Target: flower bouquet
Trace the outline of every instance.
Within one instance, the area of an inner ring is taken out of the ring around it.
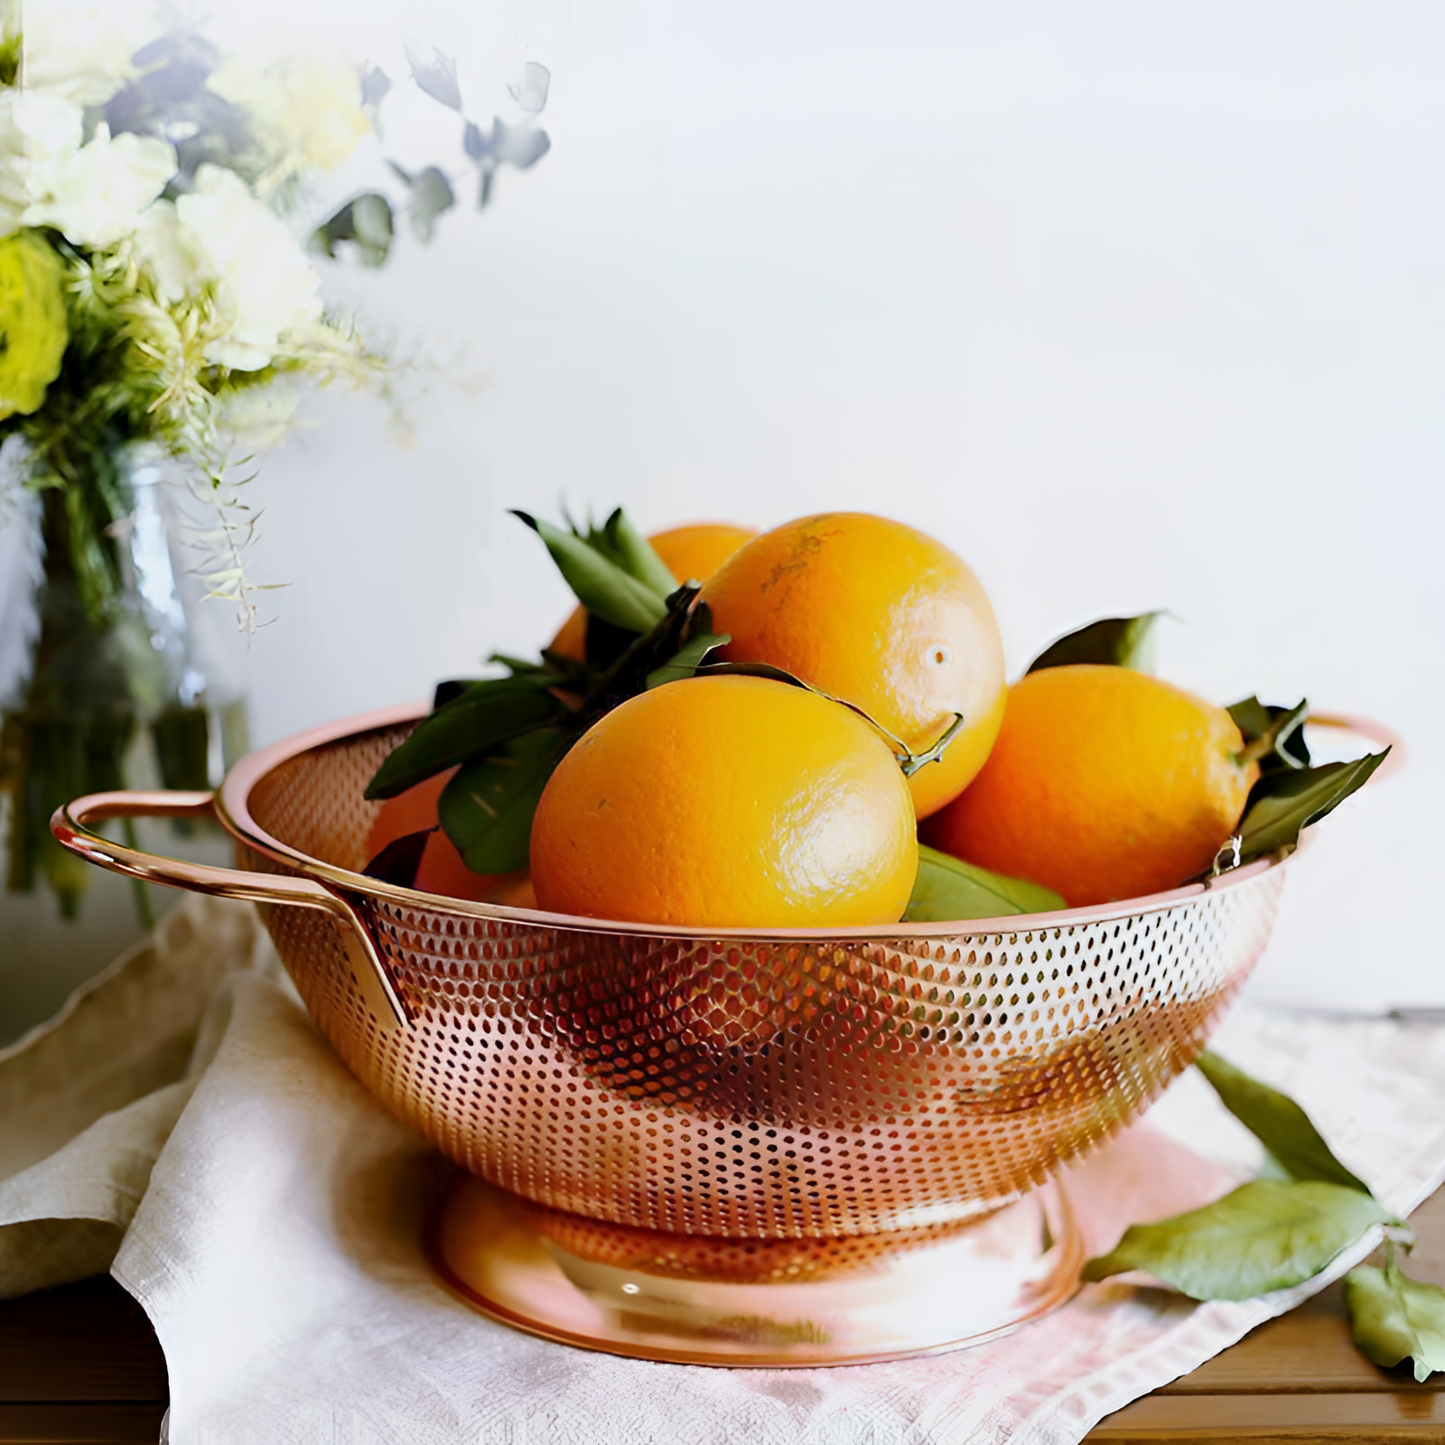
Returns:
[[[112,37],[109,13],[68,26],[52,7],[36,6],[0,47],[0,539],[19,560],[2,570],[0,608],[0,796],[8,800],[8,889],[28,891],[42,875],[72,915],[86,876],[48,837],[50,811],[75,793],[115,787],[148,734],[162,784],[202,788],[218,776],[223,756],[244,751],[243,715],[232,705],[227,739],[218,708],[229,701],[198,656],[184,602],[208,596],[230,603],[244,632],[257,626],[258,604],[244,558],[256,518],[243,499],[248,461],[281,433],[307,385],[381,379],[387,364],[350,318],[327,310],[319,266],[343,258],[374,266],[387,259],[399,215],[426,241],[469,175],[484,206],[500,166],[530,167],[549,148],[534,120],[546,101],[547,71],[532,63],[512,91],[522,120],[483,127],[465,115],[454,60],[408,45],[409,81],[396,84],[381,68],[293,55],[259,67],[228,59],[197,29]],[[387,159],[381,140],[381,110],[404,85],[454,113],[459,165],[411,170]]]

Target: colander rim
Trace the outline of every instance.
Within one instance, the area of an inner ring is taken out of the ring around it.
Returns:
[[[307,729],[247,753],[229,769],[214,799],[217,816],[230,833],[248,847],[333,890],[413,908],[566,931],[688,940],[730,940],[775,943],[788,941],[933,939],[1059,933],[1081,926],[1138,919],[1243,884],[1289,861],[1290,855],[1273,854],[1209,880],[1117,902],[1041,913],[937,922],[799,928],[693,927],[596,918],[472,901],[388,883],[320,860],[282,842],[257,824],[249,809],[250,794],[272,772],[301,755],[420,719],[430,711],[430,703],[415,702],[360,713]]]

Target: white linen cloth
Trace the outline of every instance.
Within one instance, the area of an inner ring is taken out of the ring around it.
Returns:
[[[1378,1242],[1372,1234],[1315,1282],[1248,1303],[1199,1305],[1166,1291],[1117,1280],[1087,1287],[1057,1313],[984,1347],[901,1363],[829,1369],[729,1370],[638,1362],[539,1341],[476,1315],[434,1283],[420,1249],[422,1217],[446,1166],[349,1076],[287,990],[247,909],[195,899],[171,914],[152,942],[122,959],[49,1024],[0,1056],[0,1292],[14,1293],[91,1270],[120,1241],[112,1272],[147,1308],[169,1361],[171,1441],[431,1445],[735,1445],[884,1445],[1075,1443],[1103,1416],[1197,1365],[1344,1272]],[[1219,1051],[1299,1098],[1343,1158],[1395,1212],[1407,1213],[1445,1177],[1445,1030],[1377,1021],[1298,1018],[1238,1009],[1218,1034]],[[1071,1195],[1093,1251],[1109,1247],[1129,1222],[1164,1216],[1216,1196],[1258,1159],[1258,1149],[1191,1072],[1141,1124],[1071,1172]]]

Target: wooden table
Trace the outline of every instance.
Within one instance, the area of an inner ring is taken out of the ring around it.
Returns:
[[[1418,1386],[1407,1367],[1384,1372],[1369,1364],[1352,1345],[1338,1284],[1289,1315],[1261,1326],[1243,1341],[1184,1378],[1126,1407],[1101,1423],[1087,1438],[1094,1445],[1243,1441],[1251,1442],[1350,1441],[1358,1442],[1445,1441],[1445,1375]],[[106,1442],[110,1445],[154,1445],[167,1399],[167,1372],[160,1347],[141,1308],[113,1280],[102,1278],[0,1303],[0,1442]],[[1412,1276],[1445,1285],[1445,1196],[1443,1189],[1414,1215],[1420,1241],[1408,1265]]]

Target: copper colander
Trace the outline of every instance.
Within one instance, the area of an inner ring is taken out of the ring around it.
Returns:
[[[217,794],[103,794],[80,800],[55,817],[56,837],[84,857],[134,876],[258,901],[278,949],[313,1017],[349,1068],[383,1102],[464,1168],[546,1210],[670,1234],[758,1240],[813,1239],[938,1228],[980,1216],[1010,1202],[1129,1121],[1199,1052],[1215,1020],[1261,953],[1274,918],[1284,871],[1267,860],[1201,885],[1116,905],[1004,920],[822,931],[685,931],[589,920],[436,897],[361,876],[376,804],[363,800],[364,783],[423,711],[413,708],[352,719],[257,752],[234,768]],[[110,815],[198,813],[212,809],[237,840],[239,869],[203,868],[124,849],[86,826]]]

